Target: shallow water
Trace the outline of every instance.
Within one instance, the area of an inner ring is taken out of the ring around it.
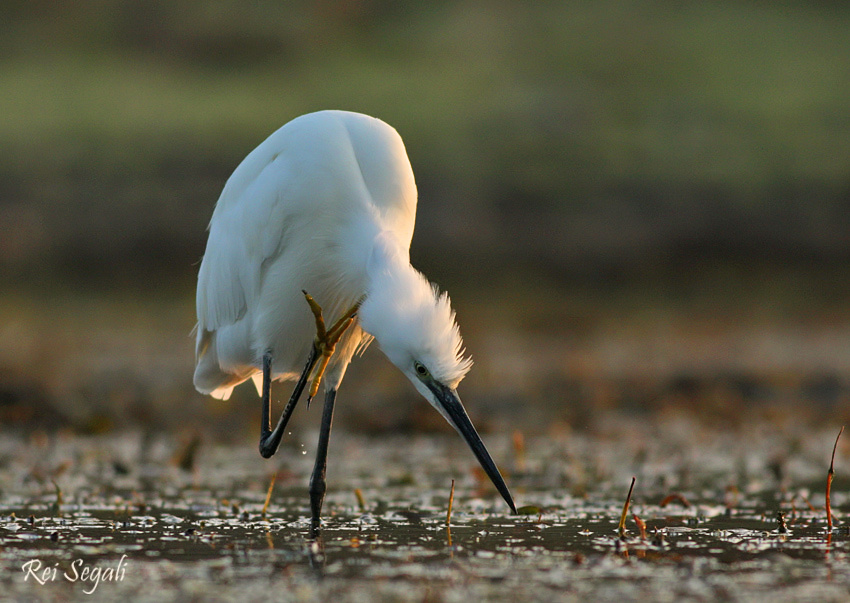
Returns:
[[[554,435],[528,438],[524,453],[511,449],[505,437],[485,437],[496,459],[501,459],[518,503],[527,514],[512,517],[491,487],[482,481],[470,454],[451,435],[371,438],[338,432],[332,439],[324,527],[318,539],[310,535],[306,485],[312,462],[311,437],[291,442],[270,462],[259,459],[254,446],[201,443],[195,458],[187,459],[178,440],[135,433],[94,437],[0,437],[0,560],[3,600],[133,599],[168,600],[503,601],[508,597],[532,600],[623,600],[840,601],[850,597],[850,534],[843,522],[850,500],[839,465],[832,495],[837,527],[827,533],[822,494],[834,433],[790,434],[784,442],[766,428],[738,434],[704,433],[688,440],[693,426],[672,423],[651,428],[626,423],[595,435]],[[631,476],[638,476],[624,539],[618,536],[617,526]],[[446,518],[450,479],[457,479],[450,526]],[[779,459],[751,451],[780,450],[787,445],[788,455]],[[268,509],[262,513],[272,475],[277,475]],[[781,510],[788,530],[783,532],[776,516]],[[360,489],[365,504],[361,509],[354,489]],[[643,536],[634,515],[647,524]]]

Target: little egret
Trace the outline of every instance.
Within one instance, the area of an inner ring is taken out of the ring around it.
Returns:
[[[409,248],[414,228],[417,194],[413,173],[400,135],[383,121],[360,114],[340,111],[323,111],[300,116],[280,128],[248,155],[229,178],[216,205],[209,227],[209,238],[198,276],[195,387],[202,393],[226,400],[235,386],[251,377],[262,397],[260,454],[267,459],[276,452],[288,421],[311,375],[308,404],[323,381],[325,394],[317,454],[309,488],[313,526],[318,526],[324,497],[328,444],[337,390],[355,353],[375,339],[383,352],[460,434],[513,512],[517,510],[503,478],[468,417],[455,389],[470,367],[449,299],[409,264]],[[274,430],[271,426],[271,380],[298,380]],[[328,329],[324,314],[338,318]]]

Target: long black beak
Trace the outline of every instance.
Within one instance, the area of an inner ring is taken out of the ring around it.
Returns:
[[[433,381],[427,385],[435,396],[438,403],[444,411],[444,415],[462,436],[471,449],[478,461],[514,514],[517,512],[512,496],[503,478],[468,416],[456,391]]]

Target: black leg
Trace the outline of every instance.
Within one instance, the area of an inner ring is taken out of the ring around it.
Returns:
[[[259,447],[260,453],[264,458],[270,458],[277,450],[284,431],[291,415],[294,410],[311,372],[318,358],[318,351],[315,344],[311,351],[306,365],[297,382],[290,398],[274,430],[271,429],[271,398],[270,394],[271,384],[271,369],[272,355],[270,351],[265,353],[263,357],[263,389],[262,402],[263,406]]]
[[[321,423],[316,459],[309,487],[312,517],[312,527],[314,533],[319,529],[321,510],[326,489],[326,472],[329,437],[332,425],[336,393],[336,389],[328,389],[325,400]]]

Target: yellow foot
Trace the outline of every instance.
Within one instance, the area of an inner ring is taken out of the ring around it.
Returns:
[[[310,400],[317,394],[322,378],[337,343],[353,322],[357,311],[362,303],[362,299],[353,306],[346,312],[332,325],[330,329],[326,329],[321,307],[308,292],[301,290],[315,318],[317,336],[314,344],[320,357],[313,372],[313,378],[308,395]]]

